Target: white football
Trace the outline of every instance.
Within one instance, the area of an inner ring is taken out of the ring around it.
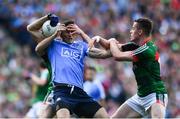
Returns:
[[[57,31],[57,26],[53,27],[50,25],[50,20],[48,20],[45,22],[44,23],[42,26],[42,34],[46,37],[48,37],[55,33],[56,29]]]

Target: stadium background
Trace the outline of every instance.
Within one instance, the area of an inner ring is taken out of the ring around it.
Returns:
[[[31,37],[26,30],[26,26],[34,20],[50,12],[57,14],[60,18],[69,17],[75,19],[77,23],[89,36],[100,35],[106,38],[115,37],[119,39],[123,43],[128,41],[129,37],[129,29],[130,31],[132,21],[142,16],[150,17],[154,22],[153,38],[157,41],[156,44],[158,45],[161,59],[161,72],[162,80],[164,80],[169,94],[169,101],[167,111],[167,117],[180,117],[180,49],[180,0],[50,0],[0,0],[0,117],[23,117],[29,108],[30,100],[32,96],[31,91],[31,81],[24,78],[26,69],[37,73],[39,58],[34,52],[34,44]],[[96,78],[102,81],[104,87],[106,92],[106,108],[109,114],[115,111],[119,105],[136,92],[136,84],[133,73],[131,69],[131,64],[126,62],[122,63],[116,62],[112,59],[102,60],[96,60],[87,58],[86,63],[89,65],[95,66],[98,72]]]

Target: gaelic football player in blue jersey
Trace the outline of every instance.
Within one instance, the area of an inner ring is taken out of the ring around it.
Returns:
[[[89,96],[87,94],[83,89],[83,83],[84,63],[85,57],[88,56],[94,58],[106,58],[111,57],[110,51],[103,50],[95,48],[89,48],[87,43],[82,40],[75,39],[74,35],[78,35],[87,41],[91,40],[73,21],[69,20],[59,26],[57,32],[51,36],[39,42],[36,48],[36,52],[41,56],[47,55],[46,56],[51,66],[51,70],[50,72],[52,76],[53,88],[55,104],[56,113],[58,118],[69,118],[71,113],[75,113],[79,117],[83,117],[90,118],[94,117],[105,118],[109,116],[103,107],[102,107],[95,101]],[[57,38],[60,36],[62,38]]]

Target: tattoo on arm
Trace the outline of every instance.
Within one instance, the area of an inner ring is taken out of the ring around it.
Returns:
[[[109,49],[108,51],[96,48],[91,48],[89,51],[89,55],[88,53],[89,57],[94,58],[104,59],[107,58],[112,57],[112,55]]]

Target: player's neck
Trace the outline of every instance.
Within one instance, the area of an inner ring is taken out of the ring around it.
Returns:
[[[66,43],[69,44],[73,43],[73,40],[62,40]]]
[[[146,42],[150,40],[150,37],[148,36],[143,36],[139,38],[137,42],[138,45],[141,46],[145,44]]]
[[[143,45],[148,42],[152,39],[151,36],[145,36],[141,41],[140,45]]]

